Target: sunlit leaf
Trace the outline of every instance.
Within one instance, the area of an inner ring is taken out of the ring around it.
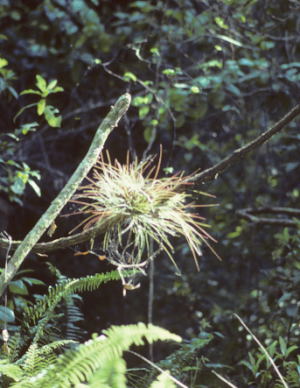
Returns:
[[[38,75],[36,75],[36,83],[37,87],[42,91],[40,92],[45,92],[47,89],[47,85],[46,81],[42,76]]]
[[[131,81],[136,82],[137,80],[137,79],[136,75],[131,72],[125,72],[124,75],[124,79],[127,81]]]
[[[46,104],[46,100],[44,99],[42,99],[38,102],[37,107],[37,111],[38,115],[42,115],[44,112]]]
[[[29,178],[28,183],[39,197],[41,196],[41,192],[40,188],[36,183],[34,180],[30,179]]]

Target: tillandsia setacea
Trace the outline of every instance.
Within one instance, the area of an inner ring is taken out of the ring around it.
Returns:
[[[164,177],[158,177],[161,167],[162,149],[155,164],[155,157],[150,157],[139,162],[136,158],[132,163],[127,155],[126,164],[121,164],[116,159],[113,163],[107,151],[106,162],[103,154],[93,169],[92,176],[87,178],[87,184],[80,187],[71,201],[80,206],[79,210],[69,215],[79,214],[86,215],[85,219],[74,228],[71,232],[81,227],[86,230],[99,223],[103,223],[106,230],[103,241],[103,250],[108,253],[106,258],[114,265],[125,268],[140,268],[161,251],[165,251],[176,267],[177,266],[173,258],[174,249],[170,238],[183,235],[191,250],[197,269],[200,269],[196,257],[202,254],[200,248],[203,242],[218,256],[208,241],[215,241],[213,237],[206,231],[207,225],[204,218],[198,214],[197,209],[201,207],[212,206],[203,204],[199,205],[193,202],[193,194],[189,188],[192,184],[190,180],[192,175],[186,176],[182,173]],[[153,254],[153,242],[158,249]]]

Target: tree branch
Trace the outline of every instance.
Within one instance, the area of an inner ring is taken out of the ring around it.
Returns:
[[[300,114],[300,103],[292,109],[281,119],[272,127],[268,130],[264,132],[256,138],[248,143],[246,145],[235,150],[229,155],[219,162],[213,166],[197,174],[193,175],[190,179],[190,181],[197,181],[203,182],[215,179],[219,174],[223,172],[233,164],[239,159],[243,157],[248,153],[254,150],[261,145],[271,138],[273,135],[277,133],[296,117],[296,116]]]
[[[271,225],[286,227],[295,227],[299,226],[299,221],[286,218],[279,217],[277,218],[259,217],[256,215],[265,214],[283,214],[292,217],[300,217],[300,211],[299,209],[279,207],[263,207],[258,209],[248,208],[242,209],[237,211],[237,214],[243,218],[248,220],[256,224]]]
[[[62,249],[82,243],[88,241],[95,238],[99,235],[105,232],[106,228],[106,225],[102,223],[98,224],[90,229],[85,230],[81,232],[67,237],[63,237],[47,242],[43,242],[35,244],[36,245],[32,247],[31,252],[36,253],[45,253],[57,250]],[[9,245],[9,240],[4,238],[0,238],[0,247],[6,249]],[[11,250],[16,250],[22,241],[15,240],[11,242]]]
[[[14,254],[8,263],[7,270],[2,272],[0,279],[0,295],[1,297],[9,282],[13,277],[29,253],[43,234],[48,228],[77,189],[79,185],[96,162],[102,150],[106,140],[110,133],[117,125],[119,121],[129,108],[131,97],[127,92],[118,99],[116,103],[102,122],[98,128],[88,151],[86,155],[77,168],[65,186],[51,204],[47,210],[17,248]]]

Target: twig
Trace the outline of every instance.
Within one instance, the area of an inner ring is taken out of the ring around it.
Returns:
[[[246,330],[251,336],[254,340],[259,346],[271,364],[280,380],[285,388],[289,388],[282,375],[279,370],[274,361],[270,355],[267,350],[253,333],[250,329],[239,316],[238,314],[234,313],[234,315],[239,321]]]
[[[281,119],[273,126],[268,130],[264,132],[256,138],[248,143],[246,145],[235,150],[229,155],[219,162],[213,166],[199,173],[192,176],[190,180],[191,181],[205,182],[216,178],[219,174],[223,172],[235,162],[239,159],[243,157],[248,153],[254,150],[261,145],[271,138],[271,137],[282,129],[298,115],[300,114],[300,103],[292,109]]]
[[[222,381],[226,383],[226,384],[232,388],[237,388],[237,386],[233,384],[226,379],[222,376],[216,372],[214,371],[211,372]]]
[[[0,296],[2,296],[9,282],[13,277],[29,253],[43,234],[48,228],[74,193],[91,168],[96,162],[102,150],[106,140],[110,133],[117,125],[119,121],[129,108],[131,98],[130,94],[127,93],[120,97],[100,125],[97,130],[88,152],[71,177],[68,182],[51,204],[47,210],[42,216],[30,232],[26,236],[13,255],[8,264],[7,271],[1,274],[0,279]]]
[[[299,209],[280,207],[264,207],[256,209],[248,208],[242,209],[237,211],[237,214],[243,218],[248,220],[256,224],[260,224],[280,226],[287,227],[297,227],[300,221],[284,218],[278,217],[280,218],[275,218],[259,217],[256,215],[261,214],[284,214],[289,216],[300,217],[300,211]]]

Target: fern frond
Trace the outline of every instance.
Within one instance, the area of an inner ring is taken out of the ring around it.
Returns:
[[[46,295],[41,299],[32,307],[26,308],[24,320],[34,323],[39,319],[44,316],[46,312],[53,311],[62,298],[65,298],[71,294],[76,292],[80,292],[91,291],[97,289],[101,285],[113,280],[119,280],[120,278],[118,271],[110,271],[112,272],[92,275],[76,279],[72,279],[64,281],[54,287],[49,287],[48,291],[48,295]]]
[[[110,388],[126,388],[126,361],[122,358],[116,358],[118,359],[113,359],[105,363],[104,367],[98,369],[91,377],[88,381],[89,388],[97,388],[106,386]]]
[[[71,349],[66,351],[63,355],[58,358],[56,362],[43,371],[43,375],[35,376],[35,379],[31,379],[32,383],[30,388],[67,388],[85,381],[91,379],[93,374],[100,368],[105,368],[110,363],[121,358],[123,352],[129,349],[130,345],[143,345],[146,338],[149,343],[159,340],[166,340],[181,341],[180,337],[156,326],[140,323],[135,325],[119,326],[114,326],[103,332],[104,336],[100,336],[85,343],[77,347],[76,350]]]
[[[0,373],[1,377],[4,376],[8,377],[14,381],[20,381],[23,375],[23,371],[22,371],[21,367],[6,360],[0,360]]]
[[[170,375],[168,371],[164,371],[159,375],[155,381],[151,384],[149,388],[176,388],[176,386],[172,380],[171,381]]]
[[[71,344],[75,344],[77,342],[70,340],[58,340],[40,347],[35,343],[31,345],[22,359],[22,366],[27,376],[32,376],[55,362],[57,358],[57,354],[56,351],[66,346]]]
[[[152,380],[153,375],[151,375],[151,373],[150,369],[148,369],[144,367],[145,368],[131,368],[126,370],[127,383],[130,388],[135,388],[146,387]]]
[[[81,301],[81,297],[77,294],[73,294],[64,299],[64,303],[65,302],[62,309],[64,313],[63,328],[62,332],[63,332],[66,339],[76,340],[80,340],[82,337],[82,330],[77,324],[79,322],[84,320],[84,317],[79,306],[77,304],[78,301]]]
[[[20,355],[20,351],[22,346],[23,340],[19,331],[9,338],[8,345],[10,351],[8,357],[10,361],[14,361],[18,359]]]
[[[299,372],[297,363],[293,361],[290,362],[286,362],[285,365],[285,379],[287,384],[289,388],[298,388],[300,384],[300,374]],[[283,387],[282,382],[278,380],[275,384],[273,388],[281,388]]]

